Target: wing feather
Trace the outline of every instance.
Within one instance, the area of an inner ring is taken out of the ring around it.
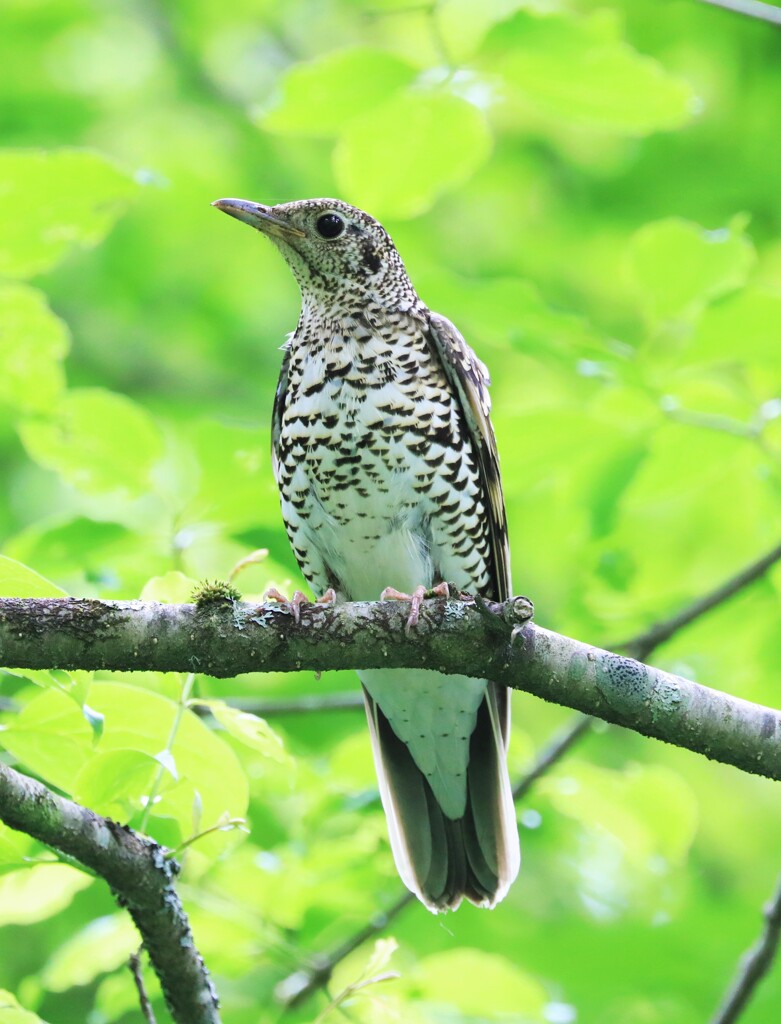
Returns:
[[[493,593],[481,595],[498,600],[505,600],[511,596],[510,556],[506,517],[496,440],[490,417],[491,402],[489,392],[490,378],[487,368],[476,356],[455,326],[443,316],[432,312],[429,316],[429,335],[458,400],[467,427],[486,496],[492,561]]]

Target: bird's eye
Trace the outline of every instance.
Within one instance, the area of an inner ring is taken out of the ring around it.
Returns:
[[[330,240],[338,238],[344,231],[346,226],[344,220],[334,213],[327,213],[320,216],[316,222],[316,228],[319,234],[324,238]]]

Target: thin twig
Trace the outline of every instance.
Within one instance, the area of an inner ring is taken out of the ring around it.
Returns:
[[[327,984],[335,969],[345,958],[380,931],[384,930],[393,919],[415,899],[411,892],[405,891],[398,898],[387,910],[374,916],[370,920],[330,953],[318,955],[311,958],[308,965],[298,970],[281,981],[275,988],[275,996],[280,1003],[289,1008],[299,1005],[304,1002],[316,991]]]
[[[773,898],[763,909],[764,923],[763,931],[756,943],[744,954],[739,963],[737,974],[722,1004],[713,1018],[711,1024],[734,1024],[753,995],[758,984],[772,965],[781,935],[781,879],[780,877]]]
[[[147,994],[144,982],[140,954],[140,949],[139,952],[132,954],[129,959],[129,967],[137,989],[139,997],[140,1007],[147,1024],[156,1024],[156,1021],[152,1006]]]
[[[679,631],[717,606],[722,604],[768,572],[768,570],[781,560],[781,544],[777,546],[702,597],[694,601],[679,612],[667,619],[653,625],[643,633],[627,641],[612,646],[611,649],[620,649],[640,661],[646,660],[652,651]]]
[[[571,717],[567,726],[559,733],[553,739],[543,750],[532,767],[516,784],[512,791],[514,800],[518,801],[525,796],[537,780],[545,774],[587,733],[594,722],[592,717],[577,714]]]
[[[758,0],[701,0],[711,5],[722,8],[731,12],[781,26],[781,9]]]
[[[357,691],[306,695],[297,698],[265,699],[234,697],[228,698],[229,705],[262,717],[266,717],[316,712],[324,712],[363,709],[365,705],[361,692]]]

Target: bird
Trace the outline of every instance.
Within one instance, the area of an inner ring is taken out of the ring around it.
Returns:
[[[448,593],[446,581],[464,592],[499,601],[511,595],[509,546],[496,440],[490,418],[489,373],[453,324],[421,301],[387,230],[369,214],[338,199],[307,199],[271,205],[226,197],[211,205],[260,232],[277,246],[301,288],[301,310],[297,325],[287,341],[272,415],[272,459],[286,530],[301,571],[314,593],[339,602],[376,600],[380,595],[412,600],[408,627],[414,628],[423,598],[432,591]],[[374,759],[394,860],[403,883],[433,913],[456,909],[464,899],[490,909],[504,898],[520,867],[518,828],[506,760],[509,726],[509,691],[493,682],[423,669],[374,669],[360,672]]]

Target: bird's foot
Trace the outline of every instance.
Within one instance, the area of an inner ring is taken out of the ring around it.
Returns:
[[[392,587],[385,588],[380,596],[380,600],[401,600],[411,602],[412,607],[404,630],[408,634],[417,626],[423,601],[437,596],[450,598],[450,588],[447,582],[442,582],[431,588],[427,588],[422,585],[417,586],[412,594],[401,592]]]
[[[322,604],[334,603],[336,599],[335,591],[331,587],[314,602],[310,602],[306,596],[300,591],[295,591],[292,598],[289,599],[276,588],[271,587],[264,595],[264,600],[269,601],[274,601],[287,606],[296,623],[300,623],[300,611],[302,605],[311,603]]]

